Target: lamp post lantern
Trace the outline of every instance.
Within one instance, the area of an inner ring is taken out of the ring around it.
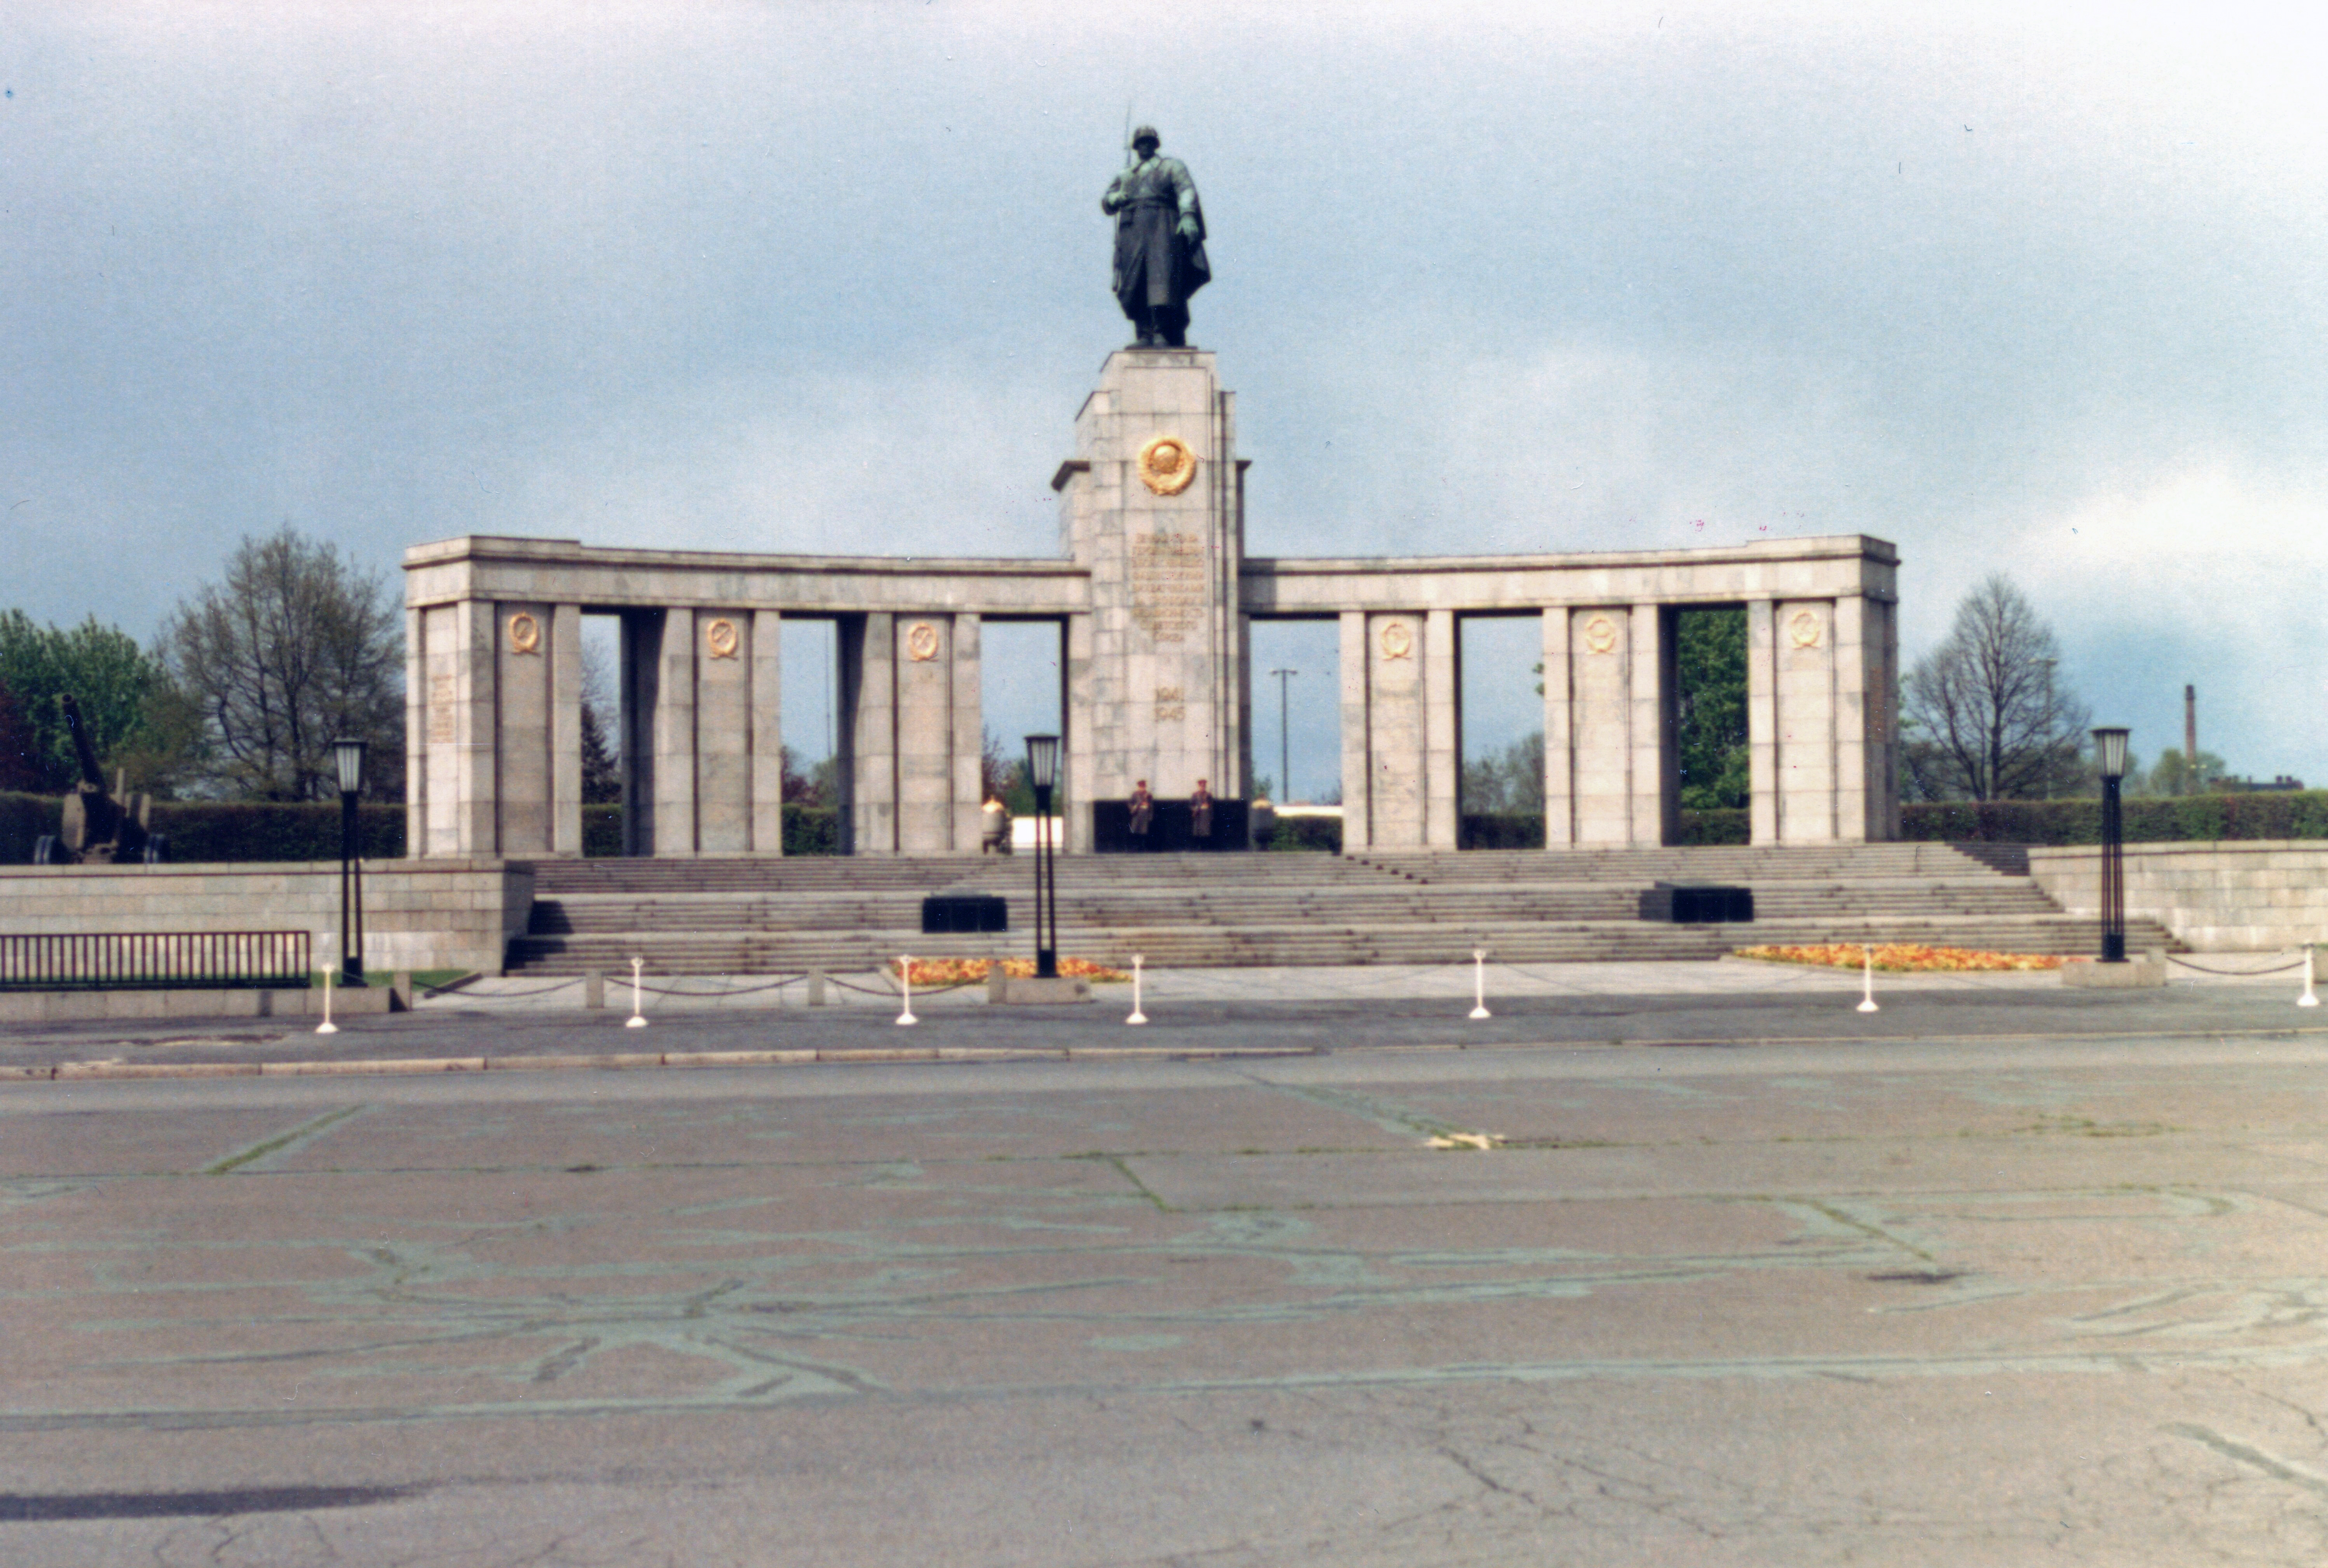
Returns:
[[[361,784],[366,743],[363,739],[342,738],[333,744],[342,805],[341,930],[342,984],[361,987],[365,982],[362,955],[362,925],[357,803]]]
[[[2102,849],[2099,870],[2102,925],[2101,962],[2126,962],[2125,906],[2121,783],[2126,769],[2129,730],[2124,728],[2097,728],[2092,731],[2102,786]]]
[[[1036,972],[1037,979],[1057,977],[1056,892],[1054,869],[1056,851],[1051,831],[1054,793],[1057,783],[1061,744],[1057,734],[1037,734],[1026,737],[1028,780],[1036,801]]]

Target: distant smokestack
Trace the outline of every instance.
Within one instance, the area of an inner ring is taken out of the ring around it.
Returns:
[[[2185,764],[2182,793],[2196,793],[2198,782],[2196,775],[2198,749],[2195,685],[2185,684]]]

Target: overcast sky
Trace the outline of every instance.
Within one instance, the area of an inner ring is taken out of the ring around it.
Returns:
[[[1016,555],[1056,549],[1051,477],[1103,357],[1127,334],[1107,287],[1108,225],[1096,208],[1131,115],[1156,124],[1203,191],[1216,274],[1190,332],[1237,392],[1256,555],[1660,548],[1765,537],[1869,532],[1900,545],[1907,653],[1929,648],[1974,581],[2008,571],[2061,635],[2067,680],[2146,757],[2180,739],[2182,684],[2200,687],[2202,743],[2239,771],[2328,781],[2323,565],[2328,565],[2328,55],[2316,7],[1940,6],[1044,5],[183,5],[0,10],[1,482],[10,604],[67,623],[93,612],[143,636],[246,535],[288,522],[391,573],[405,545],[473,531],[730,549]]]

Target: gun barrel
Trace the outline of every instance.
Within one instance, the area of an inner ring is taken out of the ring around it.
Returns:
[[[74,697],[69,694],[62,696],[61,704],[68,728],[75,743],[84,783],[91,788],[102,793],[105,784],[100,765]]]

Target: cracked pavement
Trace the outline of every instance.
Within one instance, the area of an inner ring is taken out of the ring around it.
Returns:
[[[1495,1051],[398,1079],[32,1083],[0,1085],[0,1252],[9,1347],[0,1417],[0,1560],[45,1564],[1112,1564],[2317,1563],[2328,1541],[2328,1043],[2315,1033],[1641,1046],[1507,1044]]]

